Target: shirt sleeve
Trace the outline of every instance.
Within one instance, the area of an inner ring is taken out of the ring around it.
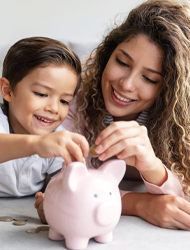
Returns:
[[[147,191],[148,192],[152,194],[163,194],[179,196],[185,198],[184,192],[183,191],[182,186],[177,176],[170,170],[164,166],[168,176],[167,180],[160,186],[155,185],[146,181],[143,177],[144,176],[141,176],[145,184]]]
[[[64,165],[64,159],[61,157],[52,157],[54,158],[49,158],[48,160],[49,164],[48,164],[49,166],[46,172],[52,177],[54,175],[60,171]]]

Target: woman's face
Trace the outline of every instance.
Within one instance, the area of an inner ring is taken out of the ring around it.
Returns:
[[[152,42],[151,42],[147,36],[143,35],[139,35],[130,39],[129,41],[125,41],[118,45],[112,54],[103,72],[101,82],[103,95],[106,107],[109,113],[113,116],[115,120],[133,120],[137,118],[140,112],[149,108],[152,106],[159,92],[163,82],[162,67],[162,63],[164,56],[162,49]]]

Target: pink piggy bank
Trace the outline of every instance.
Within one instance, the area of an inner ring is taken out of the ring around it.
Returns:
[[[49,238],[53,240],[60,240],[65,238],[66,247],[70,249],[85,249],[87,246],[90,238],[95,238],[96,242],[106,243],[112,241],[112,231],[119,221],[121,214],[121,199],[118,185],[125,173],[126,165],[123,160],[110,160],[101,165],[99,169],[88,169],[82,162],[74,162],[69,165],[54,177],[52,179],[49,183],[46,189],[44,199],[44,212],[50,228],[49,231]]]

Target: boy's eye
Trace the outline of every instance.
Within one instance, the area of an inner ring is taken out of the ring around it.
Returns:
[[[64,104],[69,105],[69,102],[64,100],[60,100],[61,103]]]
[[[43,93],[38,92],[34,92],[35,95],[42,97],[46,97],[47,95]]]
[[[122,61],[118,58],[116,58],[116,60],[120,65],[128,67],[130,66],[126,63]]]

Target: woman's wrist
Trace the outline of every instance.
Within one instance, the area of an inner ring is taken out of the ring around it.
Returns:
[[[122,215],[139,216],[140,216],[141,210],[143,207],[142,202],[144,202],[144,198],[142,198],[148,194],[146,193],[139,193],[127,192],[122,198]]]
[[[155,185],[160,186],[166,181],[168,176],[167,173],[167,172],[162,162],[159,158],[156,158],[155,166],[153,170],[144,172],[141,172],[142,177],[148,182]]]

